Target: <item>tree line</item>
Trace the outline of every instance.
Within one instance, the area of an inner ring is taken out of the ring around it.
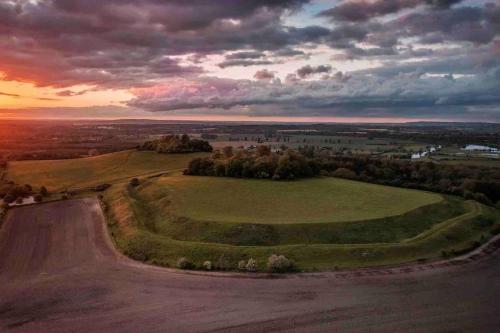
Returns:
[[[393,186],[418,189],[462,196],[467,199],[473,199],[486,204],[500,204],[500,168],[491,167],[460,165],[443,165],[430,162],[418,162],[399,159],[375,158],[362,155],[355,155],[351,156],[339,155],[315,154],[311,149],[303,149],[299,151],[289,150],[282,152],[272,152],[268,146],[258,146],[254,151],[241,150],[235,150],[231,147],[227,147],[220,151],[215,151],[211,157],[192,159],[184,173],[189,175],[253,178],[280,180],[289,180],[320,175],[329,176]]]
[[[184,173],[188,175],[221,176],[230,177],[271,179],[278,180],[288,180],[307,177],[311,177],[320,173],[319,165],[312,159],[307,158],[300,153],[292,150],[288,150],[281,154],[271,151],[268,146],[259,146],[253,151],[241,150],[235,150],[231,147],[226,147],[221,151],[216,151],[212,157],[200,158],[192,159]]]

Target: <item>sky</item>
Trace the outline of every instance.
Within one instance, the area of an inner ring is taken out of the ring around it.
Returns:
[[[92,118],[148,118],[152,119],[229,120],[399,122],[420,120],[500,122],[500,0],[189,0],[0,0],[0,118],[60,118],[69,119]]]

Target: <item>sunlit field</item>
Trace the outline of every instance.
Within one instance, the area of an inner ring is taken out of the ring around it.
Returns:
[[[214,177],[179,176],[179,177],[164,177],[157,186],[162,185],[170,192],[172,214],[198,220],[224,222],[277,224],[304,223],[318,223],[363,220],[402,214],[412,209],[442,201],[442,195],[427,192],[383,186],[333,178],[319,178],[280,182],[267,180],[237,179]]]
[[[26,161],[17,161],[9,162],[7,177],[11,180],[24,184],[30,184],[34,186],[45,186],[51,191],[85,187],[106,183],[112,183],[134,177],[157,173],[182,170],[192,158],[205,154],[169,155],[130,150],[87,158],[60,160]]]

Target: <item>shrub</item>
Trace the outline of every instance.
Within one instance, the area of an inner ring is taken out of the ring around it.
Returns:
[[[210,261],[205,261],[203,264],[204,269],[208,271],[211,270],[212,270],[212,262]]]
[[[293,261],[287,258],[283,255],[278,255],[274,254],[269,257],[267,265],[268,270],[275,273],[282,273],[294,271],[295,267]]]
[[[132,178],[130,181],[130,185],[134,187],[136,187],[136,186],[140,185],[140,182],[138,178]]]
[[[216,266],[218,270],[226,270],[231,269],[231,267],[230,258],[223,254],[218,258],[218,260]]]
[[[337,168],[332,174],[332,176],[342,178],[351,179],[355,179],[356,177],[356,173],[353,171],[349,169],[345,168]]]
[[[242,260],[238,262],[238,270],[241,270],[242,271],[246,269],[246,264],[247,264],[245,260]]]
[[[478,193],[474,193],[473,199],[481,203],[488,205],[492,205],[492,203],[487,196],[482,193],[476,192]]]
[[[181,257],[177,262],[177,267],[181,269],[192,269],[195,267],[193,263],[188,259],[184,257]]]
[[[258,270],[257,261],[255,259],[251,258],[250,258],[247,263],[245,269],[250,272],[254,272]]]
[[[109,184],[100,184],[98,185],[97,185],[92,189],[97,192],[101,192],[104,191],[110,187],[112,186]]]
[[[42,195],[38,194],[34,196],[34,201],[38,203],[43,201],[43,199]]]
[[[45,197],[49,195],[49,193],[45,186],[42,186],[40,190],[40,194]]]
[[[13,203],[16,199],[16,198],[12,193],[8,193],[8,195],[7,193],[3,199],[4,202],[8,204]]]

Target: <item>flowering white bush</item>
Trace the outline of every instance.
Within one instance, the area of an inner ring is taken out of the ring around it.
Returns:
[[[184,257],[181,257],[177,262],[177,267],[181,269],[190,269],[194,268],[194,264],[188,259]]]
[[[204,269],[208,271],[208,270],[212,270],[212,262],[210,261],[205,261],[203,264]]]
[[[293,261],[287,258],[283,255],[278,255],[274,254],[269,257],[267,265],[268,270],[272,272],[279,273],[283,273],[293,271],[295,267]]]
[[[256,259],[250,258],[247,263],[245,269],[250,272],[256,272],[258,268]]]
[[[242,260],[238,262],[238,270],[245,270],[246,268],[246,261],[244,260]]]

